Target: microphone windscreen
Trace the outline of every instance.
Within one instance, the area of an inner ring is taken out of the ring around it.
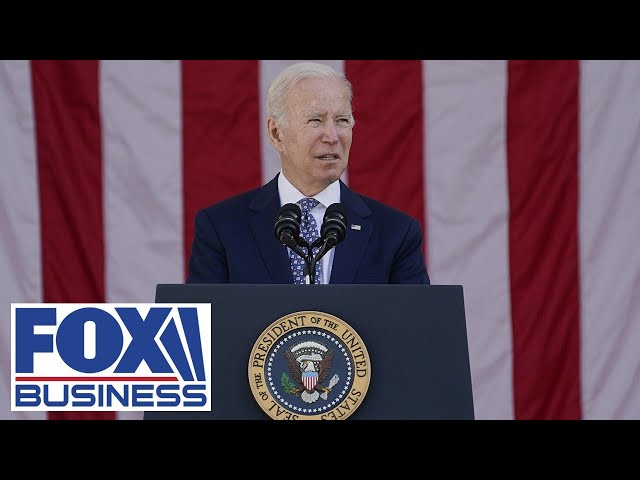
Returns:
[[[283,236],[289,236],[294,239],[299,236],[300,223],[302,214],[299,206],[295,203],[289,203],[282,206],[279,212],[274,228],[274,232],[277,239],[282,242],[283,240]]]
[[[347,212],[343,205],[339,203],[334,203],[329,206],[325,212],[323,222],[321,229],[321,235],[323,239],[330,235],[335,238],[336,243],[343,241],[346,235],[347,226]]]
[[[325,218],[334,216],[334,212],[339,214],[345,219],[345,223],[346,223],[346,219],[347,213],[345,207],[340,203],[334,203],[330,205],[329,206],[325,212],[324,216]]]

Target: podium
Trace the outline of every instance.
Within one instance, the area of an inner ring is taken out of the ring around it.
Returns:
[[[210,303],[212,315],[211,336],[211,412],[184,411],[180,412],[146,411],[144,420],[180,419],[261,420],[269,419],[254,397],[248,379],[248,365],[253,346],[265,328],[280,318],[301,311],[318,311],[341,318],[356,331],[368,349],[371,370],[368,390],[360,405],[346,420],[431,420],[436,419],[465,420],[474,419],[474,410],[462,285],[353,285],[209,284],[157,284],[155,303]]]

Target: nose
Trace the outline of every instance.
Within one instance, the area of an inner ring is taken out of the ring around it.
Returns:
[[[338,130],[335,122],[330,121],[325,124],[324,129],[322,140],[323,142],[331,144],[335,144],[339,142]]]

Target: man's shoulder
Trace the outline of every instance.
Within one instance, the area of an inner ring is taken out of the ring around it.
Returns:
[[[237,214],[248,209],[250,205],[262,187],[258,187],[253,189],[239,193],[216,202],[198,211],[212,217],[229,214]]]
[[[408,214],[399,209],[373,198],[357,192],[355,192],[369,209],[374,217],[386,221],[395,222],[408,223],[415,219]]]

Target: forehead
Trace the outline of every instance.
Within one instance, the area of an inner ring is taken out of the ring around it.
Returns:
[[[340,114],[350,112],[347,90],[343,82],[339,79],[327,78],[308,78],[300,81],[293,86],[287,98],[287,105],[297,111],[308,111],[317,109],[334,111],[335,110],[341,110]]]

